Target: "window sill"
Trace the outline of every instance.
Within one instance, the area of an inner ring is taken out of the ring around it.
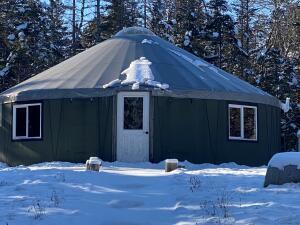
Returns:
[[[232,141],[239,141],[252,142],[256,142],[259,140],[257,139],[249,139],[241,138],[233,137],[229,137],[229,140]]]
[[[13,139],[12,137],[12,141],[16,142],[19,141],[38,141],[42,140],[42,137],[17,137],[19,138],[14,137]]]

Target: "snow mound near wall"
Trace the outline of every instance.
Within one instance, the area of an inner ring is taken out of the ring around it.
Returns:
[[[8,167],[6,163],[0,162],[0,169],[2,169]]]

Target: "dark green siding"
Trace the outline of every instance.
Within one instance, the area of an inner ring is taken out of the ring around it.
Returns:
[[[97,156],[104,160],[112,161],[112,123],[113,97],[102,97],[104,98],[84,99],[77,99],[43,100],[43,140],[12,141],[12,104],[6,104],[2,105],[3,109],[3,126],[1,127],[0,144],[1,149],[0,160],[6,162],[11,165],[28,164],[46,161],[52,161],[57,160],[62,161],[83,162],[91,156]]]
[[[234,162],[247,165],[259,165],[266,164],[272,155],[280,150],[280,109],[269,105],[255,104],[258,108],[258,142],[228,140],[228,104],[237,102],[210,100],[176,98],[166,97],[152,97],[151,117],[153,120],[151,124],[151,150],[151,159],[154,163],[169,158],[177,158],[181,160],[187,160],[194,163],[213,163]],[[89,99],[79,99],[43,100],[43,140],[12,141],[12,104],[2,104],[2,126],[0,130],[0,160],[12,165],[29,164],[47,161],[60,161],[83,162],[91,156],[97,156],[106,161],[114,160],[114,145],[115,137],[113,133],[114,121],[114,97],[104,97]]]
[[[183,99],[164,97],[153,97],[154,106],[153,125],[153,161],[158,162],[168,158],[177,158],[181,160],[187,160],[194,163],[212,163],[235,162],[239,164],[250,165],[261,165],[266,164],[272,155],[280,150],[280,109],[275,107],[259,104],[255,104],[258,108],[258,142],[228,140],[228,104],[233,103],[228,101],[207,100],[193,99]],[[250,103],[238,103],[248,105]]]

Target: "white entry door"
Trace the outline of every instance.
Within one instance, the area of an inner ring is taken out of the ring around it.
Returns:
[[[140,162],[149,161],[149,92],[119,92],[117,99],[117,161],[126,162]]]

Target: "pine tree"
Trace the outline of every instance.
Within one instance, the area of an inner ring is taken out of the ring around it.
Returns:
[[[139,15],[137,2],[134,0],[127,0],[123,1],[119,0],[111,0],[111,4],[107,7],[107,11],[108,15],[105,19],[105,23],[107,28],[107,34],[108,36],[112,36],[125,27],[136,26],[138,25],[138,19]]]
[[[150,12],[150,18],[148,19],[149,23],[149,28],[157,35],[173,43],[174,43],[175,40],[174,35],[174,26],[176,26],[175,13],[173,15],[173,8],[169,6],[171,2],[166,1],[162,0],[153,0],[149,10]]]
[[[256,73],[257,86],[271,94],[276,97],[283,102],[284,102],[286,98],[291,98],[291,110],[286,113],[282,112],[282,119],[281,117],[283,144],[284,144],[283,149],[289,150],[291,149],[295,149],[296,145],[296,133],[300,127],[299,114],[299,109],[297,103],[299,100],[300,87],[299,82],[296,75],[295,66],[292,61],[285,57],[278,48],[271,47],[265,51],[261,53],[260,57],[258,57]]]
[[[236,68],[239,63],[239,59],[241,55],[245,54],[239,46],[238,41],[235,36],[235,27],[234,22],[231,16],[229,15],[227,2],[224,0],[210,0],[207,5],[209,12],[207,20],[206,31],[207,35],[206,36],[207,42],[206,40],[205,57],[206,59],[217,66],[231,73],[235,72]]]
[[[94,2],[96,7],[94,12],[94,17],[89,21],[87,23],[82,32],[82,34],[81,43],[84,48],[88,48],[93,46],[111,37],[112,34],[110,30],[110,23],[109,19],[111,18],[110,15],[106,15],[106,13],[108,9],[106,9],[111,7],[109,6],[108,8],[108,1],[102,0],[95,0]]]
[[[151,8],[151,17],[150,26],[149,28],[156,34],[160,36],[163,34],[163,27],[159,25],[165,19],[164,16],[166,12],[165,7],[162,0],[153,0]]]
[[[6,16],[8,8],[9,2],[4,2],[4,1],[0,3],[0,6],[2,10],[0,10],[0,77],[2,77],[6,75],[9,71],[9,66],[6,66],[7,62],[6,61],[7,56],[8,58],[9,52],[8,46],[9,44],[9,40],[15,39],[15,37],[12,33],[9,37],[9,35],[6,29],[6,23],[7,23],[6,19],[7,17]]]
[[[163,0],[160,4],[157,0],[152,6],[152,12],[153,23],[151,19],[152,26],[150,23],[150,25],[151,29],[155,30],[155,33],[162,38],[172,43],[175,43],[175,28],[177,24],[176,17],[176,12],[175,1],[173,0]],[[155,20],[159,23],[155,24],[154,25]]]
[[[138,25],[138,19],[140,14],[139,14],[137,1],[133,0],[119,1],[121,0],[113,0],[109,1],[102,1],[101,9],[106,12],[101,14],[97,16],[97,11],[94,18],[88,22],[82,33],[82,38],[81,42],[84,47],[90,47],[113,36],[119,31],[125,27],[136,26]],[[97,31],[101,29],[101,32]],[[100,34],[100,37],[97,36]]]
[[[140,7],[139,6],[139,11],[141,22],[139,24],[140,26],[145,27],[147,28],[151,26],[151,18],[149,14],[150,11],[151,13],[151,7],[152,9],[154,2],[155,4],[155,0],[154,1],[146,0],[138,0],[137,2]]]
[[[100,26],[97,21],[98,19],[99,18],[94,18],[93,20],[88,22],[86,27],[84,29],[82,33],[82,36],[81,43],[84,48],[88,48],[91,47],[100,42],[100,41],[98,42],[97,40],[103,40],[103,38],[100,39],[98,35],[99,35],[98,30],[101,29],[102,31],[102,27],[100,23]],[[102,32],[101,33],[102,35]]]
[[[95,17],[95,36],[94,34],[95,38],[95,42],[98,43],[102,41],[101,32],[102,28],[101,30],[101,3],[100,5],[101,1],[100,0],[96,0],[96,4]]]
[[[282,111],[281,119],[282,150],[291,150],[296,149],[296,143],[297,141],[296,134],[300,127],[300,91],[299,72],[297,68],[299,64],[299,46],[296,39],[300,37],[296,33],[299,28],[295,26],[296,22],[297,14],[291,2],[273,2],[269,2],[269,8],[274,10],[266,14],[265,11],[266,5],[260,6],[263,8],[254,21],[255,42],[257,50],[252,52],[252,66],[254,69],[255,78],[258,87],[277,97],[283,103],[288,96],[290,99],[290,109],[287,113]]]
[[[244,54],[239,54],[239,62],[236,66],[233,72],[243,79],[251,83],[255,83],[254,80],[254,71],[252,68],[252,62],[253,54],[255,55],[256,44],[255,41],[253,25],[257,10],[255,6],[256,1],[250,0],[238,0],[233,3],[235,13],[237,18],[235,26],[235,36],[237,39],[237,46]]]
[[[180,0],[176,2],[176,35],[177,33],[175,43],[188,51],[197,55],[202,54],[198,52],[202,50],[199,46],[199,36],[202,30],[203,30],[205,17],[203,11],[203,5],[201,1],[190,1]]]
[[[136,0],[125,0],[127,1],[123,1],[124,5],[125,12],[124,13],[123,19],[124,27],[138,26],[139,24],[139,19],[141,16],[141,14],[138,8],[138,1]]]
[[[48,7],[38,1],[33,1],[19,0],[14,2],[14,4],[9,4],[9,1],[6,2],[2,1],[0,5],[4,12],[2,16],[4,22],[2,25],[4,28],[0,43],[5,43],[6,47],[5,51],[4,60],[5,67],[0,69],[2,77],[2,90],[4,90],[11,86],[16,84],[28,78],[33,75],[38,73],[55,64],[61,60],[56,58],[60,55],[55,47],[60,46],[54,41],[55,37],[52,37],[51,25],[49,15],[47,12]],[[51,37],[53,42],[49,41]]]
[[[47,16],[45,19],[47,32],[46,31],[47,40],[45,40],[46,45],[48,45],[49,50],[52,54],[51,61],[49,67],[60,62],[64,59],[70,56],[71,52],[71,47],[69,39],[67,37],[68,33],[67,32],[67,27],[64,21],[64,16],[65,6],[61,0],[50,0],[45,12],[46,12]]]

